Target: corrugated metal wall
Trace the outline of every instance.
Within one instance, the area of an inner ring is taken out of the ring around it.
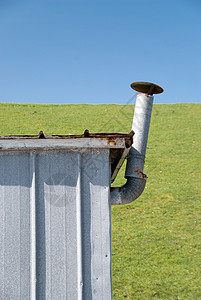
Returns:
[[[109,149],[88,149],[79,150],[19,151],[0,151],[0,283],[0,299],[87,299],[111,299],[111,229],[109,196],[110,174]]]

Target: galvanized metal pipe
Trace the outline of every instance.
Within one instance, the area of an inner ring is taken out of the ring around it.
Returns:
[[[111,188],[111,195],[110,193],[111,200],[111,204],[126,204],[131,202],[138,198],[144,190],[146,183],[147,176],[143,173],[145,158],[148,137],[150,121],[151,117],[153,102],[153,95],[143,94],[138,94],[136,100],[132,129],[135,133],[134,138],[134,142],[131,148],[127,162],[125,177],[128,180],[124,186],[120,187]]]
[[[145,157],[148,138],[149,129],[151,117],[153,102],[153,95],[139,94],[137,96],[133,120],[132,129],[135,132],[134,137],[134,142],[131,148],[128,159],[125,176],[126,178],[130,177],[134,177],[141,178],[142,173],[144,168]]]

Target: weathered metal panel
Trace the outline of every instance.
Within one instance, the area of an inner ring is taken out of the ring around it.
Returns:
[[[77,272],[81,269],[81,253],[80,245],[81,241],[80,226],[80,217],[81,213],[78,207],[80,188],[79,179],[80,175],[79,160],[79,152],[62,152],[44,152],[36,155],[36,250],[37,262],[36,266],[37,272],[37,298],[42,299],[63,299],[67,296],[73,299],[81,299],[77,296],[81,293],[81,282],[80,278],[81,274]]]
[[[6,139],[0,139],[0,150],[12,150],[19,149],[23,150],[34,149],[47,149],[45,150],[53,149],[58,148],[56,149],[77,148],[83,147],[88,148],[121,148],[125,148],[125,139],[123,138],[108,139],[86,138],[65,139],[61,139],[60,138],[59,143],[57,139],[38,139],[37,141],[34,139],[8,139],[4,138]]]
[[[0,299],[94,299],[112,299],[111,280],[111,228],[109,194],[110,174],[109,149],[93,149],[82,148],[75,150],[67,150],[7,151],[0,151],[0,265]]]
[[[111,213],[109,195],[110,175],[110,171],[108,167],[109,163],[109,154],[108,150],[99,150],[95,151],[91,149],[91,154],[89,157],[86,151],[82,153],[83,170],[88,170],[88,173],[82,174],[81,179],[82,195],[85,201],[82,201],[82,212],[83,260],[83,278],[84,286],[83,284],[84,299],[112,299],[112,287],[111,283],[112,279],[111,270],[111,228],[110,211]]]
[[[31,182],[29,164],[30,166],[30,157],[29,153],[15,153],[15,156],[10,153],[1,154],[0,155],[0,271],[0,299],[29,299],[30,295],[30,267],[31,263],[30,250],[30,194]]]

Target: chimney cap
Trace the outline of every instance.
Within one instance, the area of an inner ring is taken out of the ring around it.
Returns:
[[[150,95],[162,93],[164,91],[163,88],[153,83],[149,82],[146,82],[139,81],[131,83],[130,87],[136,91]]]

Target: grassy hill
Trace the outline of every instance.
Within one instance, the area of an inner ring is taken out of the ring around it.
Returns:
[[[113,245],[113,293],[114,299],[196,299],[201,299],[201,204],[201,190],[200,186],[201,176],[201,104],[178,104],[162,105],[156,104],[153,109],[146,159],[145,173],[149,176],[145,191],[139,199],[129,205],[112,207]],[[41,129],[47,134],[81,134],[86,128],[91,132],[121,132],[128,133],[131,128],[133,113],[133,105],[62,105],[10,104],[0,104],[0,135],[21,134],[37,134]],[[114,184],[119,186],[124,183],[124,169],[122,168]]]

